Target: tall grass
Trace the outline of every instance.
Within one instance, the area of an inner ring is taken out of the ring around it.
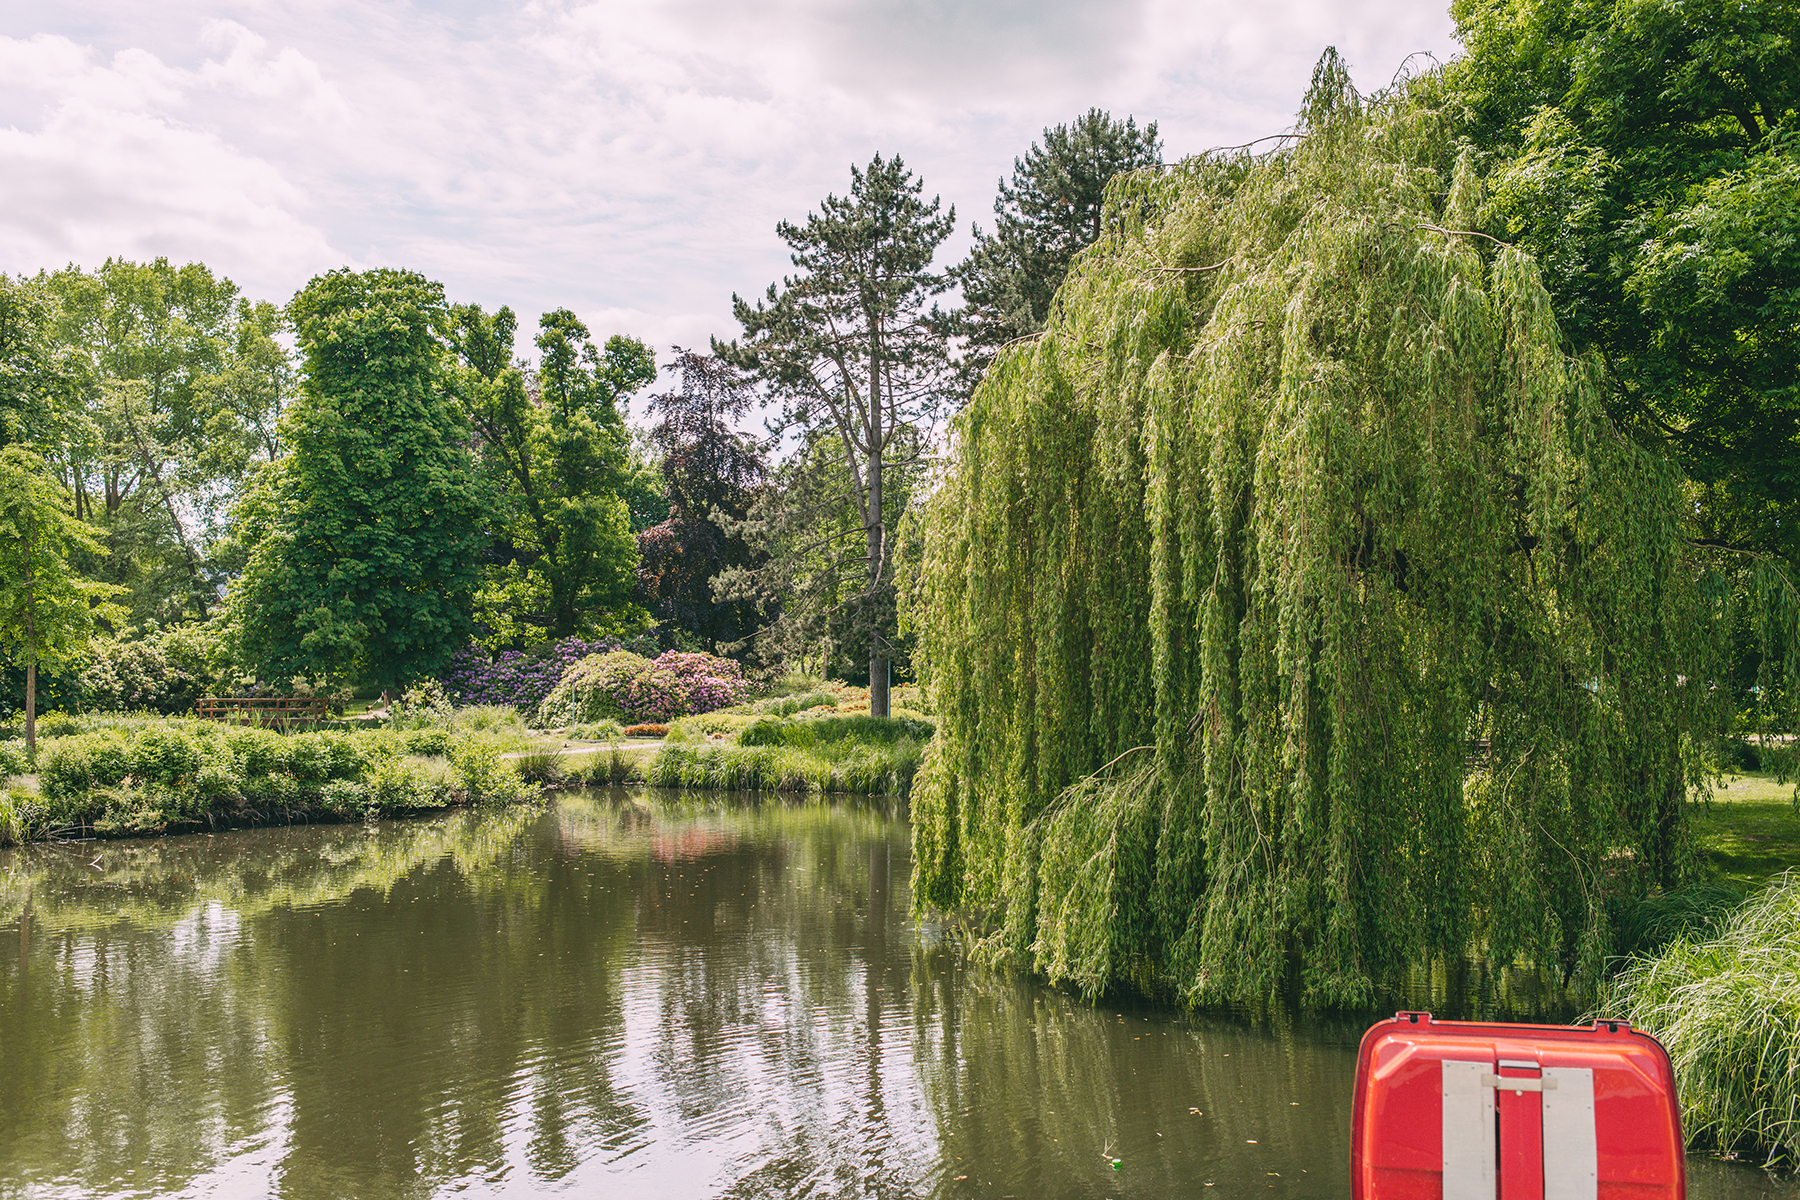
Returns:
[[[1657,1036],[1668,1049],[1675,1069],[1686,1130],[1692,1143],[1723,1153],[1753,1153],[1790,1166],[1800,1161],[1800,871],[1789,871],[1733,912],[1715,937],[1705,940],[1679,937],[1656,955],[1635,960],[1607,987],[1599,1012],[1619,1016]]]
[[[695,789],[799,793],[908,794],[924,755],[921,741],[905,736],[886,744],[844,738],[807,748],[778,745],[712,745],[664,744],[650,762],[645,780],[653,786]]]

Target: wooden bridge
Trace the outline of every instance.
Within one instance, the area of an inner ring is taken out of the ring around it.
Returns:
[[[286,727],[296,724],[316,725],[330,716],[330,701],[324,697],[204,697],[196,701],[195,712],[200,718],[241,725]]]

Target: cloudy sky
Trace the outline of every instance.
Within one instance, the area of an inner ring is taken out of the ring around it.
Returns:
[[[0,2],[0,270],[14,274],[115,255],[204,261],[255,297],[283,301],[316,272],[340,266],[403,265],[444,281],[452,299],[513,305],[528,322],[548,307],[571,306],[601,335],[627,331],[665,348],[735,334],[730,294],[759,292],[788,266],[774,223],[803,217],[826,193],[846,190],[850,164],[897,152],[958,213],[960,232],[947,254],[961,255],[971,218],[989,224],[996,181],[1043,130],[1094,106],[1158,122],[1171,158],[1288,127],[1318,53],[1337,44],[1365,90],[1385,84],[1411,51],[1454,52],[1445,0],[652,0],[602,2],[439,0],[60,0],[56,3]]]

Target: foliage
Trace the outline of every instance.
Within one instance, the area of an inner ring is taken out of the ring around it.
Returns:
[[[22,810],[14,800],[14,825],[31,838],[51,836],[61,830],[86,829],[105,835],[155,834],[183,828],[321,816],[364,819],[453,803],[513,803],[531,800],[538,792],[502,755],[504,744],[489,735],[445,730],[278,733],[272,730],[195,721],[142,719],[95,725],[90,731],[46,739],[38,764],[41,794]]]
[[[1131,116],[1120,122],[1096,107],[1070,123],[1044,128],[1042,144],[1034,142],[1023,158],[1015,160],[1011,181],[1001,180],[994,206],[996,225],[992,235],[972,226],[974,244],[968,257],[948,272],[960,287],[967,306],[955,314],[955,329],[965,343],[965,388],[971,391],[1004,343],[1041,331],[1049,315],[1052,300],[1076,255],[1101,236],[1104,192],[1111,177],[1161,164],[1161,147],[1155,121],[1139,130]]]
[[[28,749],[35,748],[36,671],[40,665],[65,665],[85,649],[102,620],[117,620],[121,614],[109,598],[121,589],[82,577],[71,567],[71,557],[78,552],[101,553],[93,528],[69,515],[63,490],[46,475],[42,460],[17,443],[0,448],[0,654],[26,668],[25,737]]]
[[[659,418],[648,437],[657,452],[669,511],[668,519],[639,533],[638,596],[660,623],[686,631],[704,642],[708,649],[740,644],[754,632],[757,612],[747,601],[715,598],[712,580],[725,569],[751,567],[758,559],[731,522],[742,522],[767,477],[763,443],[738,431],[732,423],[743,418],[756,399],[748,379],[723,360],[679,349],[669,368],[681,375],[680,389],[650,398],[649,412]]]
[[[450,698],[459,705],[507,705],[531,715],[573,664],[591,655],[621,648],[616,638],[590,641],[575,637],[540,644],[529,651],[504,651],[492,657],[479,643],[467,646],[453,657],[441,680]]]
[[[1654,956],[1635,959],[1603,995],[1601,1009],[1655,1035],[1668,1049],[1674,1068],[1689,1143],[1726,1153],[1760,1152],[1775,1165],[1800,1160],[1800,875],[1788,873],[1742,905],[1713,937],[1681,937]]]
[[[849,197],[828,196],[802,227],[783,221],[777,227],[800,274],[769,286],[765,299],[754,304],[734,295],[734,313],[745,331],[742,343],[713,343],[716,355],[756,375],[783,408],[774,429],[797,428],[809,435],[809,449],[842,448],[846,496],[855,510],[864,542],[863,626],[870,635],[870,713],[887,716],[887,668],[893,625],[881,612],[892,577],[892,542],[884,497],[886,467],[897,437],[941,407],[947,383],[948,351],[941,313],[925,306],[948,285],[929,269],[937,249],[954,228],[954,208],[940,216],[938,199],[922,201],[922,186],[898,158],[875,156],[866,171],[853,167]],[[827,523],[824,535],[835,539],[838,531]]]
[[[49,330],[51,305],[41,281],[15,280],[0,273],[0,448],[12,442],[29,442],[56,435],[57,419],[64,416],[62,379]]]
[[[218,561],[207,544],[222,532],[221,518],[242,487],[277,455],[276,416],[294,389],[292,361],[277,339],[284,322],[276,306],[247,301],[232,282],[197,262],[178,267],[159,257],[145,264],[112,258],[90,273],[73,266],[38,277],[34,284],[49,301],[54,383],[69,417],[39,445],[71,495],[76,516],[96,526],[108,554],[83,565],[90,574],[123,587],[133,622],[170,624],[209,617],[216,602],[219,570],[237,551],[228,540]]]
[[[1308,1003],[1365,1006],[1418,962],[1482,952],[1499,964],[1527,958],[1591,989],[1612,945],[1606,907],[1681,884],[1692,862],[1684,802],[1694,745],[1729,718],[1719,689],[1725,593],[1710,559],[1686,542],[1680,474],[1613,430],[1602,405],[1599,366],[1566,353],[1531,257],[1470,233],[1484,185],[1471,155],[1457,153],[1445,114],[1403,94],[1361,100],[1334,52],[1317,69],[1294,146],[1258,157],[1228,152],[1113,181],[1105,234],[1072,270],[1042,337],[1004,353],[954,427],[952,455],[924,519],[924,560],[910,603],[939,726],[914,803],[915,904],[962,914],[984,938],[983,949],[1097,993],[1125,979],[1203,1003],[1269,999],[1295,966]]]
[[[1793,1],[1659,0],[1460,0],[1451,7],[1468,54],[1424,86],[1452,103],[1462,133],[1497,164],[1490,232],[1518,243],[1538,257],[1562,327],[1577,348],[1600,351],[1611,369],[1608,406],[1621,427],[1675,455],[1695,484],[1703,538],[1800,562],[1800,295],[1793,283],[1800,275],[1800,129],[1800,8]]]
[[[922,743],[930,741],[936,731],[933,723],[913,718],[880,718],[863,715],[852,715],[789,720],[765,719],[752,724],[737,737],[740,746],[785,746],[807,749],[847,740],[858,741],[876,745],[891,745],[903,739],[910,739]]]
[[[661,738],[667,736],[671,728],[665,724],[650,722],[643,722],[624,726],[621,731],[624,737]]]
[[[396,692],[413,679],[436,674],[469,635],[481,509],[467,446],[467,425],[446,391],[446,352],[438,332],[448,320],[440,286],[410,272],[382,269],[360,274],[342,270],[315,277],[290,306],[305,363],[301,395],[283,417],[284,456],[262,474],[239,510],[248,562],[231,595],[244,661],[265,679],[281,682],[297,675],[369,680]]]
[[[620,407],[633,391],[655,378],[655,363],[647,345],[616,334],[600,349],[590,341],[588,328],[565,308],[546,313],[540,321],[538,369],[530,374],[511,363],[516,319],[507,307],[490,316],[473,304],[455,309],[456,337],[464,365],[457,373],[459,393],[477,436],[484,473],[495,500],[486,573],[478,603],[484,642],[492,648],[523,645],[541,639],[620,631],[638,625],[642,615],[629,604],[637,557],[630,512],[619,493],[627,482],[629,441]]]
[[[907,736],[889,741],[848,736],[805,748],[782,745],[705,745],[665,744],[658,749],[644,773],[651,786],[742,791],[907,795],[923,758],[920,741]]]
[[[714,578],[714,591],[722,598],[754,606],[765,622],[753,641],[757,657],[766,662],[784,662],[817,673],[856,677],[868,669],[874,650],[884,648],[898,678],[910,673],[911,637],[896,628],[894,575],[913,545],[901,537],[887,537],[882,544],[890,560],[879,583],[871,591],[863,513],[852,501],[855,484],[832,430],[820,428],[810,432],[776,470],[772,485],[756,499],[743,522],[723,521],[725,528],[753,548],[755,562],[725,568]],[[882,500],[884,529],[901,530],[925,481],[923,436],[916,427],[896,429],[884,470]]]
[[[542,728],[584,724],[604,719],[663,722],[692,713],[704,713],[742,702],[750,696],[751,686],[737,662],[702,653],[666,652],[652,660],[625,650],[593,655],[572,666],[539,707],[538,722]]]
[[[84,709],[103,711],[148,710],[165,714],[189,712],[200,697],[230,692],[234,679],[224,661],[225,650],[216,624],[191,623],[169,627],[124,631],[121,635],[94,642],[79,675]]]

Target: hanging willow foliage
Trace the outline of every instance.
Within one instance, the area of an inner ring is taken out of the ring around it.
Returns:
[[[1420,962],[1475,953],[1534,962],[1591,983],[1610,946],[1609,913],[1691,870],[1685,810],[1696,733],[1721,720],[1726,590],[1682,539],[1680,475],[1615,432],[1600,409],[1598,367],[1567,355],[1530,257],[1469,230],[1481,220],[1482,183],[1439,115],[1402,95],[1359,99],[1334,53],[1321,60],[1294,145],[1265,156],[1214,155],[1114,181],[1105,237],[1085,254],[1061,292],[1047,332],[1004,353],[955,425],[950,460],[928,509],[912,616],[942,723],[913,800],[916,904],[968,918],[990,952],[1095,993],[1121,981],[1207,1003],[1271,998],[1295,970],[1310,1003],[1365,1004]]]

